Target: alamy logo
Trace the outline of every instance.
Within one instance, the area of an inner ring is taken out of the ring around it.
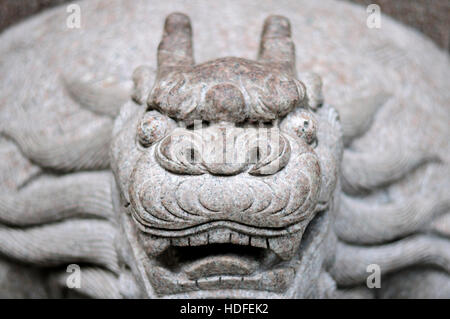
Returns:
[[[381,10],[379,5],[375,4],[371,4],[367,7],[366,11],[368,15],[366,22],[367,27],[371,29],[376,28],[378,29],[381,28]]]
[[[66,272],[71,273],[67,278],[66,280],[66,284],[68,288],[72,289],[77,288],[81,288],[81,269],[79,265],[75,264],[71,264],[67,266]]]
[[[81,9],[79,5],[77,4],[71,4],[67,6],[66,11],[69,14],[66,20],[66,26],[70,29],[75,29],[75,28],[79,29],[81,26]]]
[[[371,289],[376,288],[381,288],[381,270],[379,265],[375,264],[371,264],[367,266],[366,271],[371,274],[367,277],[366,283],[367,287]]]

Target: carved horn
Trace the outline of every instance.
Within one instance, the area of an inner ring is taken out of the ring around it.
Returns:
[[[295,76],[295,47],[291,37],[291,28],[289,20],[282,16],[274,15],[267,17],[265,21],[261,38],[258,60],[262,62],[273,63],[279,64],[282,69]]]
[[[158,71],[159,75],[169,71],[174,68],[195,64],[194,63],[192,44],[192,30],[189,17],[181,13],[173,13],[166,17],[163,36],[158,48]]]

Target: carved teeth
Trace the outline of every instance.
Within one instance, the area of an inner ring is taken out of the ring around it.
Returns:
[[[266,248],[267,248],[267,239],[263,237],[251,237],[250,240],[250,245],[255,247]]]
[[[208,244],[208,234],[206,233],[201,233],[190,237],[189,240],[190,238],[189,242],[190,246],[199,246]]]
[[[250,243],[250,237],[246,235],[234,232],[231,235],[231,243],[239,245],[249,245]]]
[[[209,236],[209,243],[230,243],[231,238],[230,233],[230,231],[223,229],[216,229],[208,232]]]
[[[189,246],[189,239],[185,237],[181,237],[183,238],[174,238],[170,239],[170,242],[172,246]]]
[[[269,248],[283,260],[289,260],[293,258],[299,247],[302,235],[301,232],[295,234],[272,238],[269,238],[268,241]]]
[[[289,260],[293,258],[299,247],[302,235],[302,231],[295,234],[269,238],[256,236],[250,236],[232,231],[223,229],[217,229],[211,231],[202,233],[187,237],[173,238],[159,238],[148,235],[142,235],[141,240],[146,251],[149,256],[155,257],[162,253],[169,245],[176,246],[199,246],[217,243],[229,243],[246,246],[248,245],[256,247],[269,249],[274,252],[277,256],[283,260]]]
[[[159,255],[170,246],[170,239],[156,237],[149,235],[145,234],[141,234],[140,239],[147,255],[151,257],[155,257]]]

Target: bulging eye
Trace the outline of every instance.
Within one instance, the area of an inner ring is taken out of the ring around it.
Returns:
[[[313,143],[316,139],[317,121],[314,115],[310,112],[302,110],[295,114],[289,117],[282,125],[282,129],[287,132],[292,132],[299,137],[303,139],[309,144]]]
[[[163,138],[168,132],[170,124],[167,118],[156,112],[153,111],[145,113],[139,123],[137,128],[139,141],[144,147],[147,147]]]

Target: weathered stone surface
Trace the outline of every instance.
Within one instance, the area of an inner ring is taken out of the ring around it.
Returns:
[[[422,271],[427,274],[426,288],[409,296],[436,296],[437,283],[450,281],[450,246],[446,215],[450,206],[448,187],[449,166],[448,58],[420,36],[386,19],[381,30],[366,29],[363,9],[332,1],[285,2],[276,10],[270,3],[227,1],[233,17],[228,17],[222,3],[160,3],[157,10],[147,2],[105,1],[82,1],[83,27],[79,30],[65,29],[65,12],[57,8],[2,34],[0,73],[5,75],[0,114],[4,161],[0,168],[4,200],[0,204],[0,254],[38,268],[59,267],[51,284],[64,288],[64,267],[68,263],[87,262],[89,283],[79,292],[94,297],[203,297],[302,298],[368,297],[375,295],[364,287],[368,264],[378,264],[389,277],[380,297],[408,296],[407,287],[396,277],[405,274],[414,279]],[[426,265],[439,269],[439,273],[431,273]],[[77,172],[109,169],[113,172]],[[41,279],[35,270],[30,278]],[[8,171],[18,171],[16,180]],[[411,274],[402,269],[413,266]],[[200,64],[194,63],[194,50]],[[172,13],[175,9],[190,14]]]

